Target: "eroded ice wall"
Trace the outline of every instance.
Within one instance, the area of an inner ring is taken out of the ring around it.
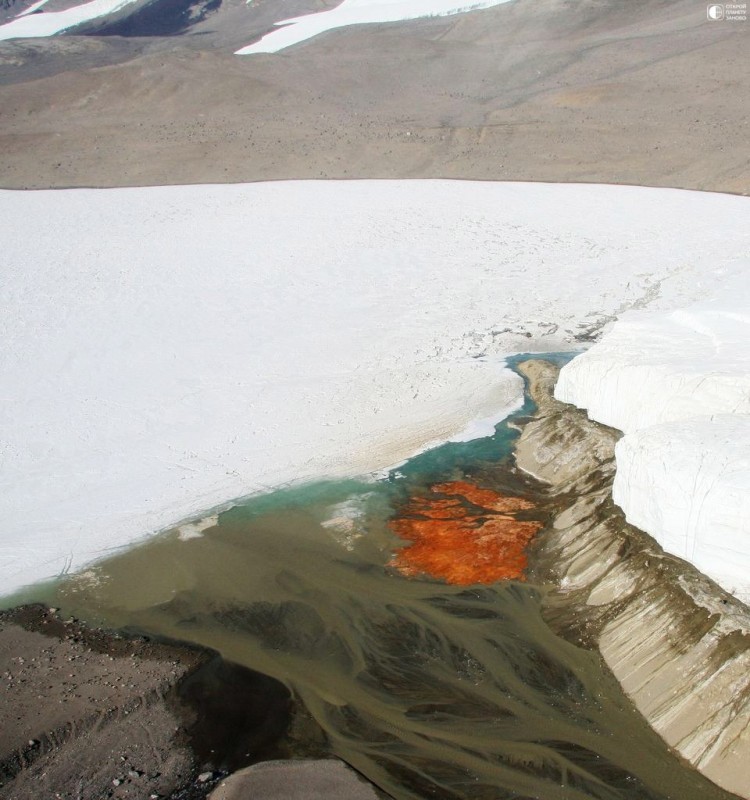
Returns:
[[[602,341],[563,369],[555,391],[556,398],[586,409],[591,418],[627,433],[616,447],[617,470],[612,495],[625,512],[628,521],[655,537],[665,549],[691,562],[729,591],[745,600],[750,599],[750,339],[750,280],[747,269],[740,269],[720,293],[700,303],[669,313],[639,313],[622,318]]]

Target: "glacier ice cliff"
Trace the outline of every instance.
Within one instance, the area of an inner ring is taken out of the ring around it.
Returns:
[[[750,339],[750,278],[746,268],[729,280],[721,292],[690,307],[670,312],[632,313],[621,318],[601,341],[562,369],[554,397],[587,410],[590,418],[626,433],[616,446],[617,473],[613,485],[613,499],[624,511],[629,522],[652,535],[668,551],[692,563],[726,589],[747,602],[750,598]]]
[[[733,415],[723,414],[659,424],[625,436],[616,447],[617,471],[613,487],[613,499],[624,510],[630,523],[652,534],[666,550],[689,561],[729,591],[747,601],[750,597],[750,415]]]

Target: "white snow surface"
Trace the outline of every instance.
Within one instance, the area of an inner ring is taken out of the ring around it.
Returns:
[[[726,589],[747,602],[750,598],[750,261],[746,262],[713,297],[669,313],[631,313],[619,320],[601,342],[563,368],[556,389],[557,398],[586,408],[590,417],[627,433],[615,448],[617,469],[612,496],[625,512],[628,521],[654,536],[667,551],[686,559]],[[750,254],[750,237],[746,234],[745,252]]]
[[[44,3],[37,3],[10,21],[0,26],[0,41],[17,38],[34,38],[51,36],[88,21],[117,11],[136,0],[91,0],[90,2],[75,6],[64,10],[53,12],[31,13],[41,7]]]
[[[263,53],[274,53],[330,30],[353,25],[397,22],[435,16],[447,16],[491,7],[505,3],[510,0],[440,0],[344,0],[341,4],[330,10],[288,19],[275,23],[278,29],[267,34],[258,41],[235,52],[238,56]]]
[[[586,408],[591,418],[627,433],[659,423],[707,414],[750,413],[750,264],[749,260],[744,274],[731,281],[732,290],[712,300],[668,313],[654,314],[633,312],[617,322],[606,338],[562,369],[555,393],[558,399]]]
[[[33,13],[41,8],[49,2],[49,0],[39,0],[15,16],[18,17],[22,17]]]
[[[82,566],[157,531],[207,513],[236,498],[293,482],[370,473],[400,461],[432,442],[483,432],[521,403],[521,380],[501,365],[508,352],[572,349],[581,333],[634,305],[674,308],[720,288],[746,249],[747,238],[735,220],[749,210],[748,198],[630,187],[425,181],[286,182],[264,184],[18,192],[0,191],[2,218],[0,352],[0,568],[5,592]]]

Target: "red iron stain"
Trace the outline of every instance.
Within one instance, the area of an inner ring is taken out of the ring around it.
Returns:
[[[426,574],[455,585],[486,584],[505,579],[524,580],[524,571],[528,565],[525,548],[543,524],[538,521],[517,520],[516,513],[536,507],[530,501],[516,497],[510,497],[465,481],[455,481],[432,485],[430,495],[412,497],[389,526],[393,532],[410,543],[396,552],[389,564],[408,576]]]

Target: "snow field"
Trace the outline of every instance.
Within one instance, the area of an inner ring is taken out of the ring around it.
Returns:
[[[88,2],[59,11],[45,11],[38,13],[32,13],[42,7],[43,2],[37,3],[10,21],[0,26],[0,41],[17,38],[31,38],[52,36],[83,23],[118,11],[136,0],[91,0]]]
[[[276,23],[277,28],[255,43],[236,51],[238,55],[273,53],[333,29],[359,24],[372,24],[404,21],[433,16],[447,16],[487,8],[504,3],[510,0],[422,0],[344,0],[340,5],[327,11],[284,20]],[[40,0],[0,27],[0,41],[8,39],[46,37],[61,33],[83,23],[114,13],[137,0],[94,0],[59,11],[32,12],[40,10],[49,0]]]

